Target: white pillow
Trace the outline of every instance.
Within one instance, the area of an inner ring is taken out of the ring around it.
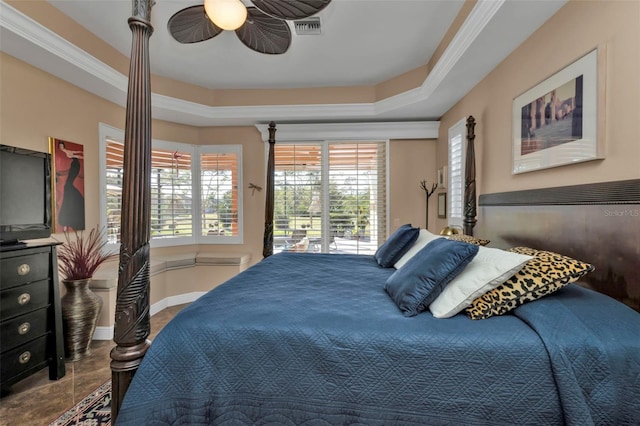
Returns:
[[[404,264],[416,254],[425,246],[430,242],[438,238],[442,238],[441,236],[435,235],[424,229],[421,229],[418,237],[414,244],[393,266],[397,269],[401,268]]]
[[[480,246],[478,253],[459,275],[450,282],[436,299],[428,306],[435,318],[450,318],[470,305],[474,299],[502,284],[521,269],[533,257],[510,252],[498,249]]]

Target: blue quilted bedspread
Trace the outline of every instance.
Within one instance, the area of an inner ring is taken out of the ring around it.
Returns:
[[[436,319],[428,312],[407,319],[384,291],[385,280],[395,270],[380,268],[371,256],[282,253],[270,257],[223,284],[181,311],[157,336],[146,355],[127,392],[116,423],[123,425],[175,424],[390,425],[471,425],[640,424],[640,315],[606,296],[572,285],[551,296],[518,308],[514,314],[472,322],[463,313],[449,319]]]

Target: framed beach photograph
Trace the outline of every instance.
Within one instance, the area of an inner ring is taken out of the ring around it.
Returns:
[[[513,164],[512,173],[516,174],[603,158],[603,143],[602,139],[604,123],[600,106],[603,96],[603,79],[604,67],[599,66],[599,55],[604,57],[604,49],[595,49],[513,100]]]
[[[53,232],[57,233],[84,230],[85,223],[84,150],[83,145],[50,137],[49,142],[53,170],[52,177],[54,213]]]

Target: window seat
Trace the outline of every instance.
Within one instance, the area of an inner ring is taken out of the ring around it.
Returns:
[[[224,282],[250,266],[251,255],[242,253],[216,253],[196,252],[172,255],[152,256],[150,260],[150,314],[153,315],[168,307],[192,302],[213,288]],[[94,340],[111,340],[113,336],[118,274],[118,260],[104,263],[94,276],[89,287],[103,300],[103,305],[94,335]]]

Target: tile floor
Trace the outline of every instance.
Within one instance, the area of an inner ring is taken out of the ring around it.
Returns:
[[[0,399],[0,426],[6,426],[47,425],[61,414],[72,407],[84,397],[103,383],[111,378],[110,361],[109,353],[116,344],[112,341],[93,341],[91,347],[91,354],[84,359],[71,363],[66,363],[66,375],[58,381],[48,380],[48,368],[43,369],[31,376],[13,385],[9,394]],[[163,326],[167,324],[185,305],[179,305],[165,309],[151,317],[151,341]]]

